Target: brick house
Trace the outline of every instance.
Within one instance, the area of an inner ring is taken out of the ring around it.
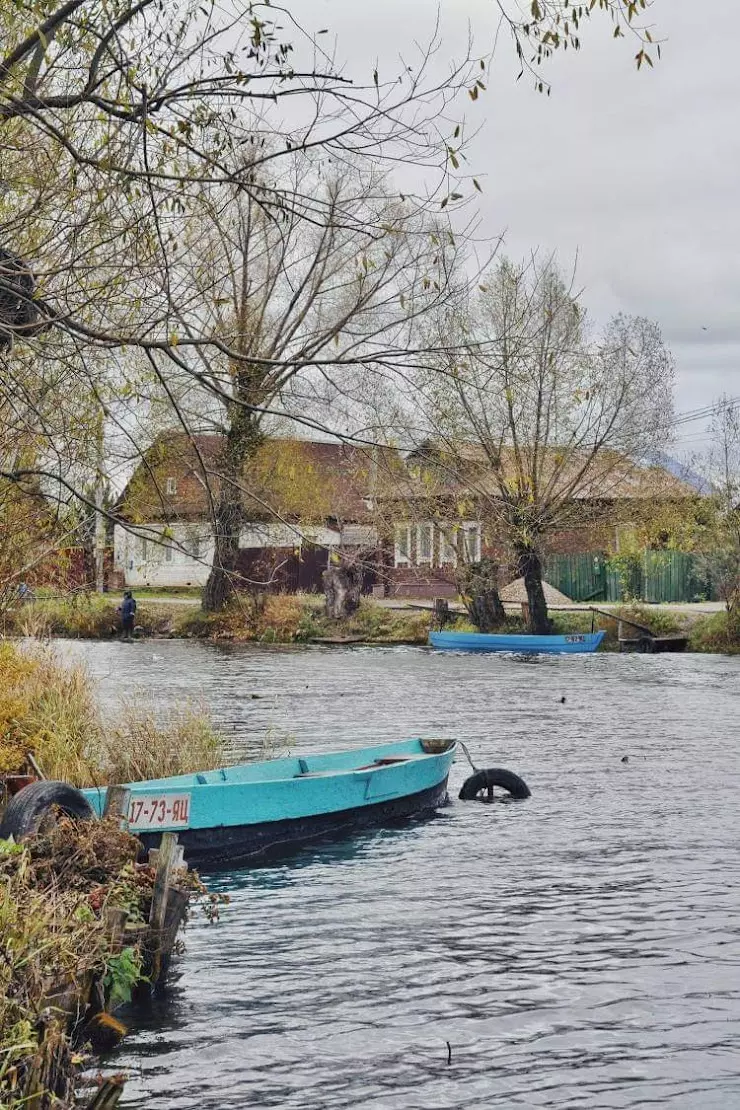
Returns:
[[[245,523],[240,538],[239,572],[245,579],[288,591],[321,589],[321,575],[333,553],[341,551],[361,559],[366,569],[366,590],[376,583],[392,596],[455,596],[455,573],[459,562],[473,562],[488,554],[499,562],[503,580],[514,578],[513,555],[497,536],[490,518],[496,495],[479,460],[472,451],[469,474],[450,473],[437,465],[428,444],[404,458],[391,449],[369,450],[337,443],[280,438],[266,441],[244,476]],[[122,522],[114,528],[114,569],[119,583],[134,586],[203,586],[213,559],[213,510],[220,486],[219,468],[223,441],[219,435],[163,435],[144,456],[115,507]],[[625,466],[600,477],[595,473],[590,486],[574,502],[570,519],[549,536],[544,554],[602,554],[619,550],[621,537],[659,503],[696,501],[697,491],[663,468]]]
[[[364,450],[338,443],[281,438],[266,441],[245,473],[243,499],[246,522],[239,538],[240,556],[238,571],[247,581],[264,583],[274,589],[318,589],[331,552],[339,550],[352,553],[378,548],[378,538],[371,513],[372,459]],[[121,522],[114,527],[114,571],[119,582],[128,586],[184,587],[205,585],[213,558],[213,516],[220,488],[220,460],[224,442],[221,436],[171,433],[161,436],[143,457],[117,503],[116,512]]]
[[[513,553],[496,532],[495,518],[496,487],[479,450],[469,449],[469,474],[461,473],[459,457],[453,470],[440,464],[437,450],[428,443],[407,457],[405,477],[385,486],[378,495],[379,513],[383,520],[385,576],[388,593],[397,596],[454,596],[456,569],[459,563],[475,562],[485,555],[500,563],[502,585],[516,576]],[[697,502],[697,490],[660,466],[635,467],[625,459],[623,463],[611,456],[562,514],[562,526],[548,535],[542,555],[591,554],[600,556],[619,551],[622,540],[659,505]]]

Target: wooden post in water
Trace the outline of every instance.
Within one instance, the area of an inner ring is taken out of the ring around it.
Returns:
[[[149,922],[153,942],[151,983],[156,983],[161,971],[163,952],[162,948],[170,887],[172,873],[180,856],[177,833],[163,832],[157,856],[155,882]]]
[[[118,1075],[107,1079],[103,1083],[92,1102],[88,1105],[88,1110],[113,1110],[118,1104],[123,1092],[125,1080],[123,1076]]]

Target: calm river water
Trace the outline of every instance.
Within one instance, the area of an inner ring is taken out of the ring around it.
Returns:
[[[154,697],[161,710],[186,697],[202,697],[239,750],[279,746],[310,750],[420,734],[458,736],[467,742],[479,766],[506,765],[527,779],[534,796],[525,802],[489,806],[456,802],[431,821],[308,851],[284,865],[219,875],[210,884],[231,894],[231,904],[215,927],[196,917],[166,1003],[142,1018],[109,1064],[132,1073],[123,1104],[129,1110],[211,1110],[274,1107],[284,1110],[474,1110],[493,1107],[640,1108],[655,1106],[690,1110],[740,1107],[740,765],[739,760],[740,660],[706,656],[598,656],[537,660],[433,654],[420,649],[284,650],[229,648],[173,641],[150,644],[66,644],[60,650],[86,659],[108,702],[135,688]],[[470,769],[460,761],[450,781],[453,797]]]

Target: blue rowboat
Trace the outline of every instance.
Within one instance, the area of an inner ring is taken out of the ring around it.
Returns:
[[[596,651],[606,633],[602,630],[594,633],[557,635],[501,634],[503,635],[460,632],[429,632],[429,643],[437,649],[473,652],[507,652],[533,654],[561,654],[592,653]]]
[[[447,800],[447,779],[456,749],[455,740],[416,739],[358,749],[266,761],[130,784],[128,828],[141,839],[146,849],[158,847],[163,831],[176,831],[189,865],[215,867],[257,861],[314,840],[398,818],[410,817],[435,809]],[[107,788],[91,788],[81,791],[99,815],[103,812]]]

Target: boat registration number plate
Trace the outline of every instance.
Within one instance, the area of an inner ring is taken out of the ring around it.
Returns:
[[[584,643],[586,639],[585,635],[575,634],[570,635],[565,635],[565,643]]]
[[[190,821],[190,810],[191,794],[162,794],[132,795],[130,802],[128,816],[129,829],[137,831],[164,828],[188,828]]]

